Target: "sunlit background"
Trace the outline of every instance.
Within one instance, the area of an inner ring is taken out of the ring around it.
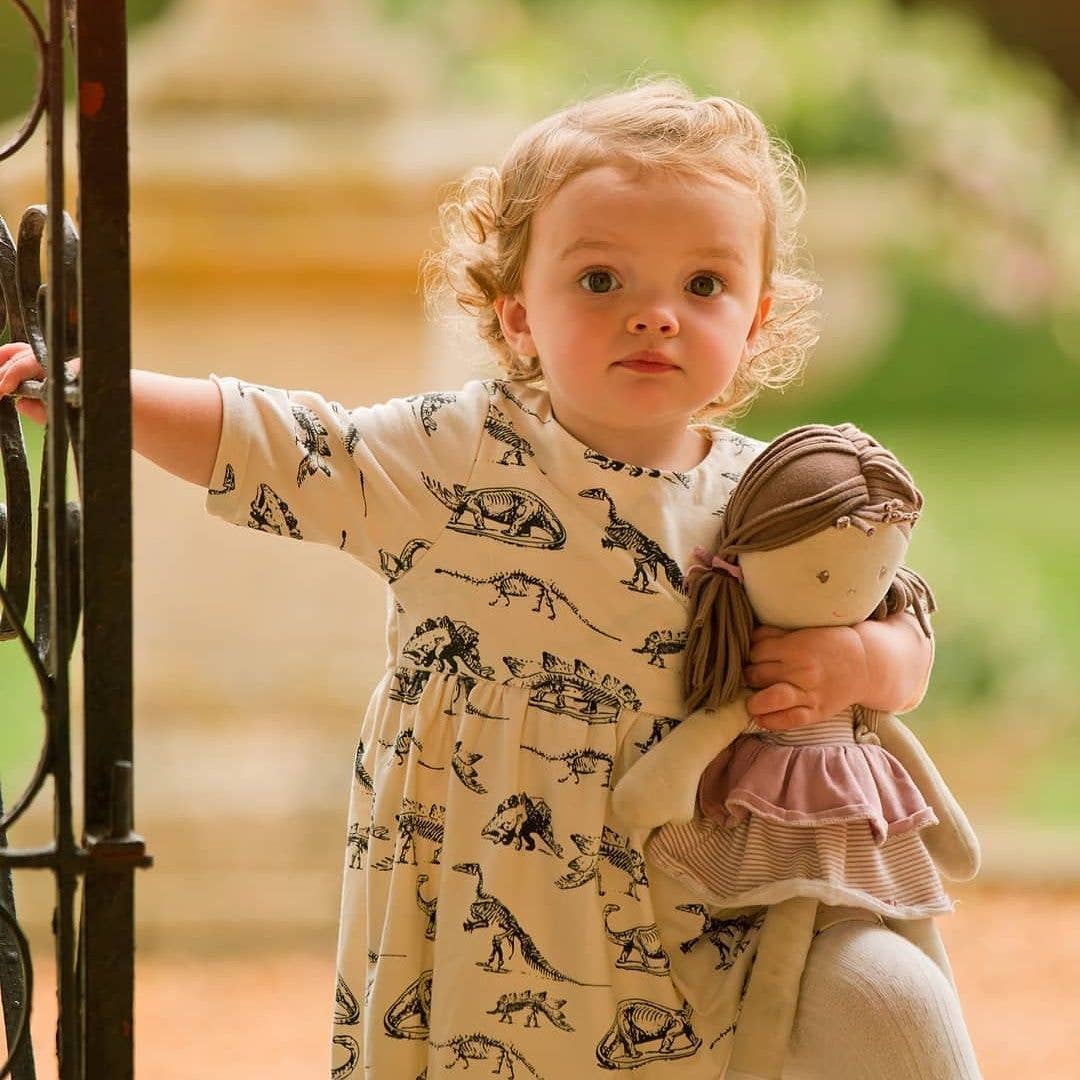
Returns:
[[[823,333],[803,385],[761,400],[738,428],[763,439],[799,422],[853,420],[894,450],[913,472],[928,501],[909,558],[937,591],[937,663],[929,695],[910,721],[968,811],[984,845],[985,871],[944,926],[985,1076],[1074,1077],[1080,1045],[1066,1025],[1080,1006],[1075,980],[1080,956],[1080,706],[1076,705],[1080,588],[1080,155],[1077,148],[1080,18],[1043,3],[1020,19],[1009,2],[899,3],[888,0],[371,0],[130,0],[134,365],[200,377],[214,371],[280,385],[312,387],[350,404],[454,386],[496,370],[461,320],[424,321],[416,264],[432,241],[440,190],[474,164],[497,161],[521,126],[575,99],[653,73],[677,74],[698,91],[740,97],[791,145],[807,169],[807,252],[823,287]],[[384,668],[382,581],[337,555],[229,528],[204,516],[200,491],[135,462],[136,822],[158,864],[138,878],[140,1068],[161,1080],[193,1073],[145,1056],[177,1045],[176,1008],[195,1009],[205,1039],[198,1075],[322,1076],[349,772],[365,698]],[[25,786],[43,738],[36,689],[16,642],[0,647],[0,780],[6,804]],[[0,129],[13,128],[32,97],[36,54],[13,4],[0,3]],[[44,149],[40,137],[0,168],[0,211],[13,231],[25,206],[44,199]],[[39,937],[38,962],[48,967],[49,883],[16,877],[21,920]],[[250,999],[261,988],[277,1034],[252,1050]],[[21,845],[49,835],[52,808],[44,805],[11,839]],[[48,999],[39,994],[39,1075],[49,1077]]]

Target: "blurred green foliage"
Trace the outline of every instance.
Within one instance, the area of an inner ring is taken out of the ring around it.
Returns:
[[[943,285],[931,275],[924,262],[910,257],[891,259],[890,277],[898,309],[896,333],[838,384],[835,377],[815,371],[812,359],[802,382],[782,395],[764,394],[754,408],[754,416],[763,415],[773,427],[805,422],[808,411],[824,422],[852,421],[870,424],[898,417],[918,418],[919,423],[983,422],[997,426],[1035,418],[1042,424],[1072,426],[1080,409],[1080,362],[1065,354],[1046,317],[1011,318],[987,309],[970,296]]]
[[[1026,771],[1011,803],[1011,809],[1017,818],[1031,821],[1037,824],[1080,825],[1080,787],[1077,783],[1077,764],[1080,760],[1080,727],[1075,726],[1066,730],[1056,742]]]

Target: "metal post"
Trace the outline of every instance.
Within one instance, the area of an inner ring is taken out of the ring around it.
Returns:
[[[0,506],[0,640],[18,639],[41,687],[47,741],[31,782],[5,815],[0,803],[0,986],[9,1041],[21,1041],[0,1076],[34,1080],[25,1028],[31,1004],[32,967],[26,943],[16,921],[9,871],[14,867],[49,869],[56,877],[55,931],[59,1006],[57,1047],[59,1080],[133,1080],[134,869],[151,864],[142,839],[132,831],[131,515],[130,318],[125,6],[123,0],[47,0],[47,33],[24,0],[12,0],[32,29],[43,60],[38,96],[23,128],[0,152],[0,162],[26,143],[44,110],[47,136],[48,204],[25,212],[16,243],[0,220],[0,309],[12,340],[29,340],[47,371],[46,384],[22,389],[47,401],[49,419],[38,502],[38,548],[34,567],[35,623],[32,637],[25,624],[29,588],[31,499],[22,434],[11,401],[0,402],[0,445],[8,506]],[[68,663],[79,619],[84,610],[84,820],[81,841],[75,838],[72,809]],[[69,36],[74,53],[77,89],[79,240],[64,207],[64,46]],[[5,833],[52,776],[56,840],[42,849],[18,850],[5,847]],[[66,491],[69,450],[73,450],[82,503],[68,501]],[[82,359],[78,385],[71,386],[63,362],[76,354]],[[40,246],[46,240],[46,282],[40,281]],[[79,924],[74,913],[80,876],[83,880]]]
[[[133,1076],[134,868],[144,846],[131,832],[132,735],[131,544],[130,288],[125,10],[124,0],[97,0],[79,5],[76,41],[81,209],[81,269],[80,312],[83,406],[81,412],[81,479],[83,484],[85,732],[85,844],[92,857],[84,888],[81,948],[85,999],[86,1079],[130,1080]]]

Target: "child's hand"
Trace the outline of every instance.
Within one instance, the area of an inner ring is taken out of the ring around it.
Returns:
[[[748,664],[743,669],[747,685],[759,691],[747,699],[747,709],[758,725],[771,730],[782,730],[820,722],[865,699],[869,685],[867,657],[859,634],[852,627],[828,627],[801,629],[787,632],[774,627],[761,626],[754,630]]]
[[[38,362],[29,344],[17,342],[0,346],[0,399],[11,394],[20,383],[30,379],[45,379],[45,371]],[[38,423],[44,423],[46,419],[46,407],[44,402],[28,399],[21,399],[15,402],[17,411]]]

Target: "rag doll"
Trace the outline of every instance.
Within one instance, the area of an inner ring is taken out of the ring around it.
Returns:
[[[929,638],[933,596],[921,577],[901,565],[923,497],[896,458],[855,426],[806,425],[779,436],[754,460],[730,495],[711,559],[701,548],[689,575],[690,624],[684,662],[684,687],[689,716],[629,768],[614,788],[613,809],[624,821],[653,831],[644,847],[648,859],[720,912],[765,912],[731,1047],[728,1077],[779,1079],[790,1036],[806,954],[823,913],[860,908],[917,944],[953,979],[933,916],[953,910],[940,879],[967,880],[978,871],[979,847],[965,816],[918,740],[896,717],[855,707],[815,724],[774,733],[752,723],[741,676],[757,624],[785,628],[845,626],[911,608]]]

